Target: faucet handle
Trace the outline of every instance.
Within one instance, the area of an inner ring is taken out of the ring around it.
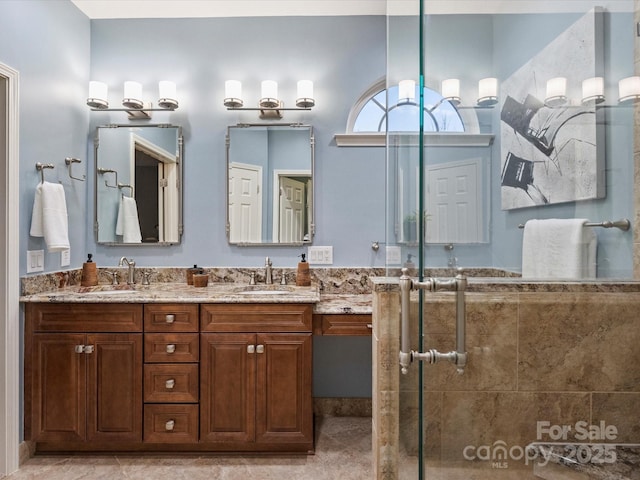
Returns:
[[[283,268],[282,272],[280,284],[283,285],[287,285],[287,282],[285,270]]]
[[[251,272],[250,275],[249,285],[256,285],[256,274],[255,272]]]
[[[270,258],[270,257],[267,256],[265,260],[265,266],[272,266],[272,262]]]
[[[152,273],[153,272],[143,272],[143,280],[142,284],[145,285],[150,285],[150,277]]]

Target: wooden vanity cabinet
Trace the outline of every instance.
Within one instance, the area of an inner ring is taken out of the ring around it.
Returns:
[[[41,444],[51,444],[54,449],[73,449],[74,444],[88,442],[97,445],[124,442],[141,442],[142,435],[142,305],[82,304],[26,304],[25,383],[25,437]]]
[[[210,444],[217,450],[311,452],[313,448],[312,363],[311,305],[287,304],[214,304],[201,306],[201,394],[200,441]]]

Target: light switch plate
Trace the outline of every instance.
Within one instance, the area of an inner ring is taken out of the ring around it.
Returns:
[[[398,265],[402,262],[401,255],[401,247],[397,246],[386,246],[386,263],[389,265]]]
[[[333,264],[333,246],[309,246],[308,249],[308,260],[310,264]]]
[[[27,251],[27,273],[33,273],[40,272],[44,271],[44,250],[36,250],[34,251]]]
[[[69,266],[70,264],[70,249],[66,249],[66,250],[61,251],[61,267]]]

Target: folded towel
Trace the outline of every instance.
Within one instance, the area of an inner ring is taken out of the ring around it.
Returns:
[[[522,278],[538,278],[579,279],[596,277],[596,261],[597,237],[592,228],[583,226],[589,220],[583,219],[550,219],[546,220],[530,220],[525,225],[523,240],[522,265]]]
[[[116,235],[123,235],[123,243],[141,243],[141,233],[137,208],[136,199],[131,197],[121,196],[116,226]]]
[[[38,185],[36,190],[33,207],[30,235],[36,237],[44,237],[47,248],[49,252],[53,252],[62,251],[70,248],[68,233],[68,219],[64,189],[61,184],[47,182],[43,182]]]

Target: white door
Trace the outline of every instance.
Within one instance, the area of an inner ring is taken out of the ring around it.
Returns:
[[[474,159],[466,161],[435,165],[427,167],[427,207],[426,240],[430,243],[471,243],[483,241],[483,229],[482,200],[479,196],[481,190],[479,186],[480,179],[480,159]]]
[[[279,241],[287,243],[290,242],[299,242],[303,240],[304,230],[305,204],[305,183],[289,177],[280,177],[279,225]]]
[[[232,163],[229,167],[229,239],[231,243],[261,242],[262,233],[262,206],[261,193],[262,169],[254,165]]]

